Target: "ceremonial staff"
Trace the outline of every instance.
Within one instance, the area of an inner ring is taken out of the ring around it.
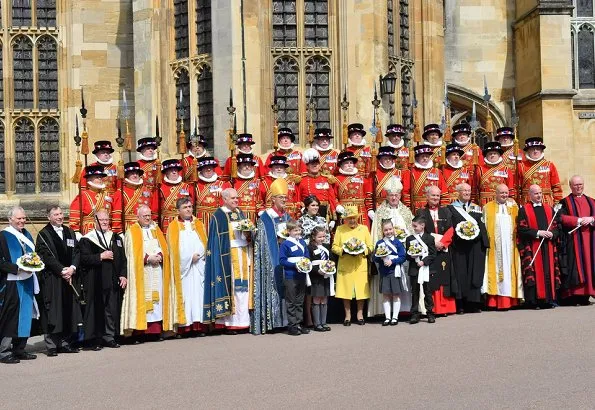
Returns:
[[[123,97],[123,101],[122,116],[125,122],[125,138],[123,142],[123,147],[128,153],[128,162],[132,162],[132,135],[130,131],[129,122],[130,111],[128,107],[125,90],[122,91]],[[122,147],[119,145],[120,149]]]
[[[83,204],[82,197],[82,181],[83,164],[80,157],[81,153],[84,155],[84,166],[88,166],[88,155],[89,151],[88,140],[88,134],[86,128],[86,121],[87,109],[85,108],[84,95],[83,89],[81,87],[81,107],[79,111],[83,120],[83,130],[82,137],[80,136],[79,131],[78,114],[75,118],[75,132],[74,141],[76,146],[77,158],[75,165],[75,173],[70,181],[78,185],[79,230],[82,230],[83,220],[83,213],[82,208]]]
[[[374,137],[371,162],[371,176],[373,184],[372,195],[372,205],[375,213],[377,206],[377,187],[378,183],[377,178],[377,157],[379,148],[382,143],[382,135],[380,119],[378,115],[378,109],[381,102],[378,98],[376,84],[374,81],[374,98],[371,102],[373,106],[373,115],[372,126],[370,129],[371,133]]]
[[[416,96],[415,80],[412,80],[412,92],[413,96],[411,108],[411,113],[412,121],[409,126],[410,132],[413,131],[413,140],[410,136],[410,142],[412,139],[416,146],[420,144],[421,140],[421,136],[419,124],[418,109],[418,102]],[[414,189],[415,183],[413,170],[415,161],[414,148],[412,143],[409,148],[410,177],[410,207],[413,213],[415,212],[414,197]]]
[[[517,189],[516,196],[517,203],[521,203],[522,194],[522,190],[521,181],[519,181],[519,168],[518,164],[519,148],[519,143],[518,138],[517,129],[519,122],[519,116],[516,110],[516,104],[513,96],[512,102],[511,121],[511,125],[513,126],[514,140],[513,150],[514,160],[514,185]]]
[[[271,107],[273,112],[273,148],[276,153],[278,146],[278,111],[279,109],[277,97],[276,85],[273,85],[274,96],[273,97],[273,103]],[[230,149],[231,151],[231,144]]]
[[[230,124],[228,131],[228,146],[230,153],[231,162],[230,171],[230,182],[233,187],[235,178],[237,178],[237,159],[234,153],[235,148],[235,144],[237,140],[237,129],[235,111],[237,110],[233,104],[233,92],[231,87],[230,92],[229,105],[227,108]],[[277,141],[277,138],[274,139]]]
[[[160,186],[162,179],[161,168],[160,153],[159,148],[161,145],[162,139],[160,136],[160,132],[158,116],[156,116],[156,120],[155,124],[156,126],[155,135],[156,135],[155,139],[157,147],[157,151],[156,168],[155,183],[153,188],[157,195],[158,202],[157,206],[158,210],[158,217],[157,221],[158,225],[161,225],[161,218],[162,214],[161,203],[161,193]]]
[[[488,91],[486,76],[484,74],[484,94],[483,99],[485,103],[487,113],[486,116],[486,124],[485,129],[486,133],[489,137],[489,140],[492,141],[494,140],[493,131],[493,123],[489,106],[490,102],[491,96]]]
[[[341,108],[343,113],[342,136],[342,141],[343,149],[347,148],[348,138],[348,126],[347,111],[349,106],[349,102],[347,99],[347,85],[345,85],[345,89],[343,99],[341,103]]]
[[[312,99],[312,88],[313,90],[312,83],[310,84],[310,88],[309,99],[307,104],[307,108],[310,117],[308,135],[308,139],[310,146],[311,147],[312,147],[314,140],[314,129],[313,118],[315,106],[315,104]]]
[[[119,149],[120,155],[120,160],[117,167],[117,177],[120,182],[121,206],[121,215],[122,233],[124,233],[126,228],[125,221],[125,207],[124,184],[125,172],[124,168],[123,151],[125,141],[122,136],[119,118],[117,118],[117,135],[116,142]],[[130,157],[130,151],[129,153],[129,159]]]
[[[180,122],[180,129],[178,141],[178,152],[181,156],[181,160],[184,161],[184,155],[186,152],[186,137],[184,129],[184,116],[183,97],[182,90],[180,87],[179,94],[179,102],[180,106],[179,110],[178,115]]]
[[[480,126],[480,122],[477,119],[476,107],[476,103],[473,101],[471,120],[469,124],[471,126],[472,134],[472,140],[473,162],[473,173],[476,174],[478,163],[478,147],[476,143],[476,133]],[[479,199],[478,184],[473,184],[476,186],[471,188],[475,188],[475,197]]]

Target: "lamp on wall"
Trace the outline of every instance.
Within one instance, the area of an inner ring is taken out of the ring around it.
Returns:
[[[381,95],[383,96],[388,95],[392,95],[395,93],[397,78],[395,74],[396,73],[389,72],[389,73],[384,76],[385,77],[380,76]]]

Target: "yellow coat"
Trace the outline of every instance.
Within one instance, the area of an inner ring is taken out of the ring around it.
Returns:
[[[368,265],[367,255],[373,250],[373,245],[370,233],[366,226],[360,224],[356,228],[352,229],[345,224],[338,227],[335,234],[332,247],[332,251],[339,256],[337,271],[336,297],[343,299],[350,299],[354,298],[358,300],[368,299],[370,296],[368,277]],[[365,254],[355,255],[351,255],[343,252],[342,245],[350,239],[354,237],[362,241],[366,246]]]

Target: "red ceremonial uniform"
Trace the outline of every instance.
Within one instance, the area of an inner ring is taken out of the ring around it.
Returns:
[[[339,153],[337,150],[331,149],[326,151],[322,151],[318,150],[319,155],[319,159],[321,166],[321,174],[326,175],[335,175],[337,168],[337,161]],[[304,171],[302,175],[306,175],[308,171]]]
[[[194,170],[196,170],[196,176],[198,176],[197,163],[202,157],[210,155],[205,151],[204,155],[197,158],[192,155],[188,155],[183,158],[181,162],[183,169],[181,173],[183,177],[184,182],[192,183],[197,181],[197,177],[193,176]],[[217,165],[214,167],[215,173],[220,176],[222,172],[220,168],[218,160],[214,159],[217,161]]]
[[[264,209],[264,199],[266,195],[264,185],[261,180],[255,177],[244,179],[239,177],[233,181],[233,188],[237,191],[239,202],[239,207],[244,213],[247,218],[251,219],[254,224],[256,224],[258,213]]]
[[[222,204],[222,191],[232,187],[229,182],[218,179],[211,182],[206,181],[199,176],[195,188],[196,189],[195,196],[196,201],[195,211],[196,217],[203,222],[205,229],[208,229],[211,216]]]
[[[228,182],[231,178],[231,172],[233,159],[232,157],[228,157],[225,163],[224,168],[221,174],[221,179]],[[258,157],[254,155],[254,160],[258,162],[256,164],[254,167],[255,177],[260,179],[260,170],[263,169],[263,165],[262,160]]]
[[[336,196],[337,202],[344,206],[352,205],[353,206],[357,206],[359,215],[358,222],[359,223],[369,227],[368,212],[371,208],[368,201],[366,201],[366,197],[372,190],[369,178],[365,178],[357,173],[353,175],[346,175],[339,173],[336,177],[338,182],[335,184]]]
[[[463,146],[459,146],[464,152],[463,156],[462,154],[461,156],[461,160],[463,161],[465,167],[471,168],[473,165],[473,150],[472,145],[473,144],[469,143],[467,145]],[[483,154],[478,148],[478,164],[484,163],[483,162]]]
[[[84,189],[75,197],[71,204],[69,219],[69,225],[74,231],[78,231],[83,235],[87,234],[91,230],[95,229],[95,216],[98,211],[105,210],[110,216],[113,206],[113,197],[105,190],[99,190],[88,185],[88,188]],[[82,216],[82,225],[81,222],[81,214]]]
[[[372,189],[368,190],[367,200],[369,203],[369,208],[372,208],[374,199],[377,207],[386,199],[387,195],[386,191],[384,189],[385,185],[390,181],[393,176],[399,179],[403,187],[401,195],[404,205],[410,206],[404,202],[404,198],[409,198],[410,194],[410,189],[411,177],[410,172],[407,168],[403,170],[395,168],[387,170],[378,165],[376,173],[371,178]],[[373,196],[374,184],[374,177],[377,182],[375,188],[375,196]]]
[[[261,166],[260,173],[261,176],[264,176],[268,174],[269,167],[272,157],[277,156],[283,156],[287,158],[287,163],[290,167],[286,168],[286,173],[292,175],[303,175],[307,172],[306,167],[302,159],[302,154],[300,151],[293,149],[287,150],[281,149],[276,150],[268,154],[264,163],[260,162],[258,166]]]
[[[516,165],[517,165],[517,162],[520,162],[524,160],[524,156],[522,152],[520,150],[517,159],[517,161],[515,161],[514,151],[514,147],[512,146],[511,146],[504,152],[502,156],[504,164],[508,167],[514,170]]]
[[[447,162],[443,168],[442,171],[446,187],[446,191],[444,191],[442,196],[447,204],[459,198],[456,189],[457,184],[468,183],[472,188],[472,193],[476,193],[472,168],[464,165],[458,168],[454,168]]]
[[[178,215],[178,211],[176,207],[176,203],[178,199],[186,197],[190,198],[194,202],[195,197],[194,188],[187,183],[181,182],[174,184],[167,182],[164,177],[164,181],[159,185],[158,200],[158,211],[160,215],[160,219],[159,224],[162,231],[165,234],[169,225]]]
[[[337,204],[334,185],[336,182],[336,178],[331,176],[318,175],[316,176],[308,175],[302,178],[298,186],[298,195],[299,201],[303,201],[308,195],[315,195],[323,206],[327,207],[329,213],[334,214]]]
[[[150,191],[155,192],[158,183],[157,178],[158,174],[158,170],[160,167],[157,160],[148,160],[140,159],[137,161],[141,168],[144,172],[143,177],[143,181],[146,186]]]
[[[536,161],[532,161],[527,158],[519,163],[518,175],[521,182],[522,203],[528,201],[528,191],[530,186],[534,184],[538,185],[542,188],[543,196],[543,202],[551,206],[563,199],[563,193],[558,172],[553,162],[543,159]]]
[[[396,168],[401,170],[405,170],[409,168],[409,148],[408,148],[404,146],[395,149],[395,153],[397,157],[395,161]]]
[[[513,199],[515,195],[514,176],[513,171],[507,167],[504,161],[494,165],[487,164],[484,159],[483,164],[477,168],[478,175],[477,178],[479,189],[479,205],[482,206],[496,199],[496,187],[501,184],[505,184],[509,189],[509,196]]]
[[[287,199],[285,207],[285,211],[290,215],[292,219],[297,220],[299,215],[302,204],[298,197],[297,187],[301,178],[294,175],[289,175],[285,178],[288,185],[288,190]],[[262,178],[262,182],[265,193],[264,202],[265,203],[264,207],[268,208],[272,207],[270,191],[271,184],[277,179],[270,175],[266,175]]]
[[[425,191],[427,187],[433,185],[438,187],[442,191],[440,205],[445,206],[448,204],[447,195],[445,195],[447,188],[442,172],[436,167],[425,169],[420,168],[415,165],[411,170],[411,178],[412,182],[410,198],[404,200],[405,205],[410,206],[414,211],[425,206],[427,200]]]
[[[157,197],[145,184],[136,185],[125,181],[122,189],[115,192],[114,196],[112,216],[112,230],[117,233],[123,232],[122,225],[122,209],[124,209],[125,231],[137,221],[137,211],[140,205],[148,205],[151,211],[153,221],[157,218],[158,205],[157,204]]]
[[[346,148],[346,151],[352,152],[358,160],[356,166],[358,170],[358,174],[363,176],[367,178],[372,170],[371,165],[372,161],[372,157],[371,148],[368,146],[355,146],[351,145]]]
[[[120,182],[117,177],[117,164],[104,165],[99,162],[94,162],[88,166],[99,166],[103,167],[106,177],[103,178],[103,181],[106,187],[105,190],[109,196],[113,196],[113,194],[119,187]],[[81,182],[81,189],[87,189],[86,179],[82,177]]]

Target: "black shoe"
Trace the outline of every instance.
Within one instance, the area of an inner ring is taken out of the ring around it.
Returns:
[[[229,329],[225,331],[225,334],[230,335],[237,335],[238,333],[237,331],[232,329]]]
[[[58,354],[57,349],[48,349],[47,354],[48,357],[56,357]]]
[[[322,326],[325,331],[331,331],[331,327],[325,324],[322,325]]]
[[[436,322],[435,316],[433,315],[428,315],[428,323],[430,323],[431,324]]]
[[[20,362],[19,358],[18,358],[12,354],[9,355],[4,357],[5,358],[0,359],[0,363],[9,364],[16,364],[20,363]]]
[[[298,329],[301,333],[302,334],[309,334],[310,332],[310,330],[306,328],[300,327]]]
[[[24,352],[24,353],[14,355],[20,360],[33,360],[37,358],[37,355]]]
[[[397,318],[393,318],[390,322],[390,325],[393,326],[399,325],[398,324],[398,320]]]
[[[78,348],[74,348],[70,346],[65,346],[58,349],[59,354],[60,353],[79,353],[79,349]]]
[[[351,326],[351,321],[349,320],[344,320],[343,325],[346,326]]]
[[[323,326],[322,325],[318,325],[314,327],[314,331],[319,332],[324,332],[325,330]]]
[[[463,309],[457,309],[456,314],[459,315],[463,315],[465,313]]]
[[[419,323],[420,319],[421,318],[417,315],[412,315],[410,319],[409,324],[415,324]]]
[[[382,326],[389,326],[391,324],[391,320],[389,319],[385,319],[382,324]]]
[[[294,336],[298,336],[302,334],[298,328],[290,328],[288,331],[288,335]]]
[[[358,319],[356,323],[361,326],[365,325],[365,323],[366,323],[364,319]]]
[[[104,343],[104,346],[110,348],[120,348],[121,346],[115,340],[111,340],[111,341]]]

